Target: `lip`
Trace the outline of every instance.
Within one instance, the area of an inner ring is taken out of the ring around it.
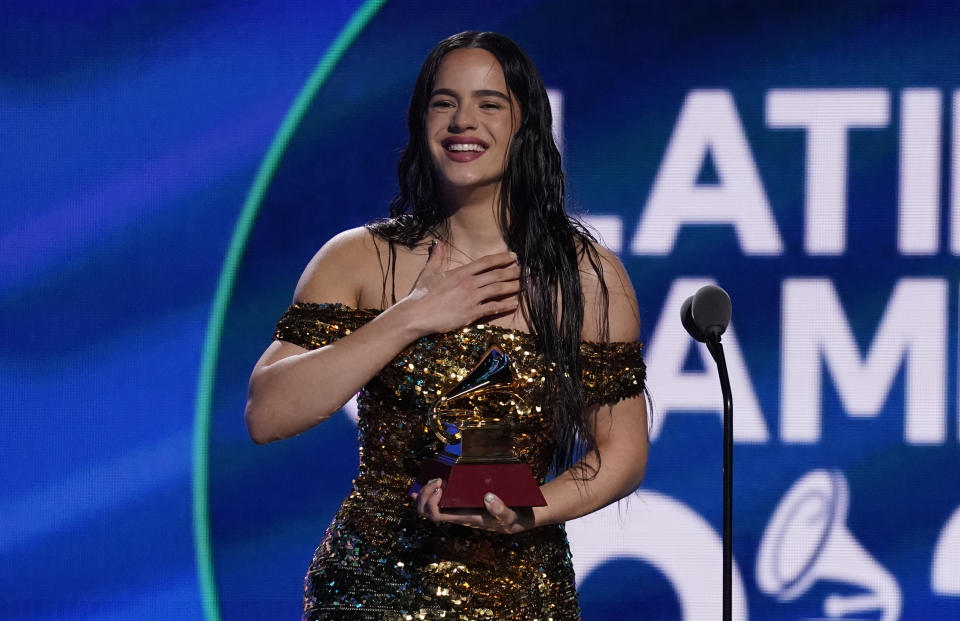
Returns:
[[[451,144],[479,144],[485,149],[489,148],[488,143],[477,138],[465,136],[449,136],[441,141],[441,143],[445,148]]]
[[[441,144],[447,157],[454,161],[463,163],[472,161],[483,155],[489,147],[487,143],[476,138],[459,136],[450,136],[441,141]],[[447,147],[453,144],[477,144],[484,148],[484,152],[466,151],[450,151]]]

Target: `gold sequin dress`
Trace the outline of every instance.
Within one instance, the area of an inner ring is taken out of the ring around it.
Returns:
[[[323,619],[402,620],[578,620],[580,616],[568,543],[563,525],[542,526],[517,535],[500,534],[451,524],[436,525],[418,514],[407,493],[423,461],[441,451],[442,445],[426,427],[426,408],[438,394],[454,385],[473,368],[490,346],[497,345],[510,356],[514,373],[524,378],[528,391],[516,412],[515,445],[518,457],[528,463],[542,484],[549,472],[552,425],[548,412],[535,404],[545,402],[545,374],[551,372],[533,337],[520,331],[477,324],[454,331],[430,335],[413,342],[364,387],[358,397],[360,464],[351,492],[339,509],[315,553],[306,576],[303,618],[311,621]],[[582,344],[584,386],[589,404],[610,403],[642,393],[645,371],[638,343]],[[348,334],[376,316],[377,311],[359,310],[338,304],[294,304],[279,320],[274,337],[309,349],[322,347]]]

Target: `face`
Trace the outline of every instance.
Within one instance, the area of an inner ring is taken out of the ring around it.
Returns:
[[[461,48],[448,53],[441,62],[428,105],[426,117],[426,136],[433,163],[438,172],[447,192],[470,191],[485,188],[496,190],[503,175],[511,140],[520,122],[518,104],[511,102],[501,66],[490,52],[477,48]]]

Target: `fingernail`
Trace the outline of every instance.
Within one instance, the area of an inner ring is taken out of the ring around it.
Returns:
[[[427,483],[430,484],[435,484],[440,482],[443,480],[440,478],[434,478]]]
[[[493,503],[496,499],[495,495],[489,492],[485,494],[484,498],[484,502],[489,503]]]
[[[516,261],[518,260],[518,256],[515,252],[511,251],[509,253],[512,257],[514,261]]]

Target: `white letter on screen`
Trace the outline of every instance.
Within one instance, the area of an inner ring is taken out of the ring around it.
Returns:
[[[941,118],[942,100],[941,93],[936,89],[917,89],[905,89],[901,96],[900,151],[900,190],[898,236],[898,250],[905,255],[934,255],[939,251],[941,135]]]
[[[680,227],[686,224],[727,224],[733,227],[743,253],[749,255],[777,255],[783,253],[783,245],[731,94],[724,90],[693,90],[686,98],[631,245],[632,254],[667,255],[672,251]],[[719,183],[714,185],[697,185],[697,177],[708,154],[712,156]]]
[[[673,281],[651,339],[646,348],[648,369],[647,384],[656,387],[656,403],[658,416],[653,417],[651,439],[658,437],[665,417],[670,411],[715,413],[722,422],[722,399],[715,365],[705,345],[694,341],[683,328],[680,317],[680,308],[684,300],[702,287],[716,282],[705,278],[681,278]],[[768,441],[769,435],[732,323],[723,335],[724,350],[732,391],[736,398],[734,437],[737,442],[762,443]],[[684,372],[682,368],[691,346],[697,346],[705,370],[700,372]]]
[[[951,229],[950,244],[951,252],[955,255],[960,255],[960,89],[953,92],[952,134],[951,177]]]
[[[943,528],[938,538],[934,551],[931,575],[931,587],[933,592],[939,595],[960,597],[960,555],[960,508],[957,508],[951,517]]]
[[[814,443],[821,437],[823,367],[828,367],[845,411],[851,416],[872,417],[879,414],[902,363],[906,368],[904,440],[910,444],[935,444],[944,442],[946,435],[946,402],[947,282],[941,279],[901,279],[895,287],[864,361],[832,282],[825,279],[797,279],[784,280],[782,297],[781,436],[784,443]]]
[[[564,129],[563,125],[564,109],[564,99],[563,92],[558,89],[547,89],[548,100],[550,104],[552,119],[552,131],[554,140],[558,150],[562,155],[564,151]]]
[[[623,227],[621,216],[615,215],[585,214],[580,219],[587,229],[595,235],[599,243],[619,256],[622,251]]]
[[[812,255],[840,255],[846,250],[846,206],[847,130],[854,128],[882,128],[888,124],[889,110],[889,96],[887,91],[879,89],[813,89],[793,90],[769,90],[766,100],[766,119],[769,127],[807,130],[806,163],[805,251]]]
[[[716,612],[722,599],[722,574],[713,570],[722,558],[723,542],[710,523],[693,509],[678,500],[649,489],[641,492],[641,503],[631,516],[623,505],[613,504],[586,516],[566,522],[577,585],[581,587],[595,570],[610,561],[632,559],[651,564],[670,585],[679,605],[679,617],[686,621],[716,621]],[[743,580],[736,559],[732,559],[732,621],[747,621],[749,617]]]

